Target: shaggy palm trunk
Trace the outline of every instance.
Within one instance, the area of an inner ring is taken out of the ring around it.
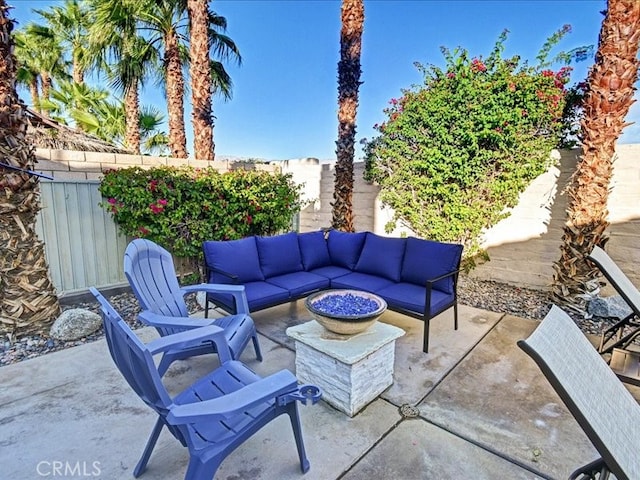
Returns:
[[[84,71],[82,67],[81,67],[78,59],[74,57],[73,61],[72,72],[72,77],[74,82],[78,84],[80,84],[84,83]]]
[[[34,75],[33,79],[29,83],[29,89],[32,103],[34,110],[39,113],[41,112],[40,103],[39,91],[38,84],[38,78]]]
[[[634,84],[638,75],[638,62],[637,57],[640,39],[640,2],[636,0],[609,0],[608,7],[601,29],[595,63],[589,73],[588,88],[583,105],[584,109],[582,124],[582,154],[567,190],[568,200],[568,219],[564,229],[561,257],[554,265],[555,269],[553,291],[556,302],[579,311],[584,311],[585,299],[580,296],[593,290],[598,278],[598,271],[586,258],[595,245],[604,246],[607,239],[608,215],[607,204],[616,142],[626,124],[625,118],[634,100]]]
[[[124,104],[125,110],[125,123],[126,127],[125,138],[125,144],[127,148],[136,154],[140,154],[140,147],[141,141],[139,121],[140,121],[140,111],[138,90],[137,85],[137,81],[135,84],[130,86],[125,92]]]
[[[212,84],[209,53],[208,20],[208,0],[187,0],[188,12],[190,23],[190,70],[192,97],[192,121],[194,133],[194,154],[196,159],[207,160],[214,160],[213,126],[212,121]]]
[[[43,246],[35,232],[36,215],[40,208],[39,199],[39,186],[37,178],[24,173],[0,167],[0,334],[13,338],[32,333],[46,334],[51,324],[60,311],[59,303],[50,279]],[[26,139],[27,122],[25,105],[20,102],[15,89],[16,64],[12,51],[11,31],[14,26],[8,17],[8,9],[4,0],[0,0],[0,155],[2,162],[19,168],[32,170],[35,162],[34,148]]]
[[[184,121],[184,80],[182,70],[182,63],[180,57],[176,32],[173,30],[164,38],[165,52],[165,56],[164,60],[166,71],[166,88],[168,107],[169,141],[169,147],[171,151],[171,155],[176,158],[187,158],[185,126]]]
[[[353,211],[352,206],[354,178],[353,170],[355,137],[356,131],[356,119],[361,70],[360,60],[364,17],[364,9],[363,0],[343,0],[341,14],[342,21],[340,59],[338,66],[338,122],[337,159],[335,170],[334,199],[332,213],[332,226],[337,229],[350,232],[354,232]]]

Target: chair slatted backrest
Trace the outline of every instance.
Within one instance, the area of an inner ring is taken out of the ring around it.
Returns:
[[[640,317],[640,292],[613,260],[602,248],[595,246],[588,258],[593,261],[608,280],[633,311],[636,316]]]
[[[111,356],[114,362],[130,386],[144,402],[161,415],[165,416],[172,401],[165,388],[156,369],[151,353],[132,331],[110,304],[95,288],[90,288],[91,292],[101,305],[105,334]]]
[[[168,251],[151,241],[144,239],[135,239],[129,243],[126,249],[124,259],[124,272],[135,295],[144,310],[148,310],[157,314],[174,317],[188,317],[188,311],[182,292],[178,283],[172,257]],[[159,333],[163,335],[174,333],[168,329]]]
[[[535,361],[604,460],[608,467],[618,479],[640,479],[640,465],[638,449],[640,442],[640,406],[593,347],[589,341],[569,316],[554,305],[543,321],[526,340],[519,340],[518,345]]]

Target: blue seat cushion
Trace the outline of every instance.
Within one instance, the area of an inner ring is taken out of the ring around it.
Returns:
[[[459,268],[463,245],[437,242],[410,237],[406,241],[406,246],[400,281],[424,286],[426,281],[456,270]],[[454,294],[454,278],[450,276],[435,283],[433,288],[448,294]]]
[[[303,270],[302,261],[296,233],[291,231],[290,233],[268,237],[256,237],[257,250],[263,275],[267,278]]]
[[[362,290],[373,293],[394,283],[391,281],[380,277],[356,272],[353,272],[346,275],[341,276],[331,280],[331,288],[338,288]]]
[[[255,237],[254,236],[237,240],[225,241],[207,241],[203,242],[203,249],[206,265],[210,268],[215,268],[238,276],[237,283],[244,284],[248,282],[265,280],[260,265]],[[231,283],[229,277],[218,273],[212,272],[208,280],[209,283]]]
[[[353,272],[348,269],[342,267],[334,266],[325,266],[327,267],[322,267],[311,270],[310,272],[327,278],[331,280],[338,277],[351,273]]]
[[[325,233],[322,231],[317,231],[313,232],[303,233],[298,234],[298,242],[304,268],[307,271],[317,268],[331,265],[331,260],[328,249],[327,242],[324,237]]]
[[[400,281],[401,268],[405,250],[406,239],[400,238],[383,237],[370,232],[367,232],[364,244],[354,271],[382,277],[396,282]]]
[[[424,313],[425,309],[426,293],[426,288],[410,283],[397,283],[378,290],[374,293],[384,298],[390,308],[395,308],[406,309],[418,313]],[[431,293],[430,318],[452,305],[455,299],[454,295],[431,289]]]
[[[332,265],[346,268],[353,270],[358,260],[366,236],[366,232],[360,232],[354,233],[331,230],[328,237],[328,248]]]
[[[330,284],[330,280],[326,277],[307,272],[296,272],[273,277],[271,277],[266,280],[269,283],[289,291],[291,297],[298,297],[305,296],[315,291],[329,288]]]
[[[254,311],[273,305],[286,302],[290,299],[289,291],[264,281],[259,281],[255,282],[249,282],[244,284],[249,310]],[[207,294],[207,299],[212,301],[231,313],[236,311],[233,298],[230,294]]]

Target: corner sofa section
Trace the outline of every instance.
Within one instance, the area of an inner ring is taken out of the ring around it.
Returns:
[[[429,323],[432,318],[450,308],[454,307],[454,328],[457,329],[457,280],[463,246],[414,238],[394,238],[380,236],[371,232],[348,233],[335,230],[300,233],[293,232],[270,237],[255,236],[229,241],[208,241],[203,243],[206,274],[208,283],[244,284],[250,312],[299,299],[319,290],[343,288],[362,290],[378,295],[387,302],[388,308],[424,321],[423,351],[428,353]],[[236,307],[232,296],[221,294],[207,294],[206,316],[210,301],[230,313],[235,313]]]

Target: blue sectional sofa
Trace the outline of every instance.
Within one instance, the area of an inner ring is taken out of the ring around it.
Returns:
[[[393,238],[380,236],[371,232],[348,233],[335,230],[301,233],[293,232],[270,237],[255,236],[229,241],[207,241],[202,244],[208,283],[244,284],[250,312],[299,299],[319,290],[344,288],[368,291],[383,298],[390,309],[425,321],[423,351],[428,353],[429,323],[432,318],[449,308],[454,307],[454,328],[457,329],[457,280],[463,246],[413,238]],[[207,294],[206,316],[211,302],[230,313],[235,313],[236,307],[232,296],[221,294]]]

